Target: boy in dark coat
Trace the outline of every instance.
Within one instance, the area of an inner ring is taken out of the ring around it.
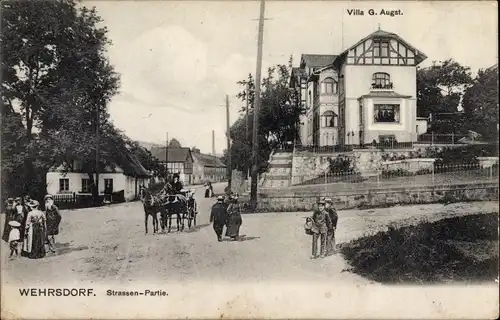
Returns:
[[[325,208],[330,218],[331,222],[330,228],[328,230],[327,235],[327,239],[326,250],[327,254],[332,254],[336,253],[335,242],[335,232],[337,227],[338,215],[335,208],[333,206],[333,202],[330,198],[326,198],[325,201]]]
[[[57,207],[54,203],[53,196],[51,195],[46,195],[44,199],[45,201],[46,217],[46,221],[47,226],[46,233],[47,237],[46,241],[50,252],[55,253],[55,236],[58,235],[59,229],[59,225],[61,221],[61,216]]]
[[[227,209],[226,205],[224,203],[224,198],[221,196],[217,197],[217,202],[213,206],[211,210],[210,221],[213,225],[214,230],[217,236],[218,241],[221,242],[222,240],[223,228],[226,223],[228,218]]]

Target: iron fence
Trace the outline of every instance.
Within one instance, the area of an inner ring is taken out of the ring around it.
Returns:
[[[313,187],[317,187],[319,191],[327,190],[342,191],[354,191],[362,189],[371,189],[375,188],[380,189],[391,187],[442,185],[446,185],[466,183],[489,182],[498,181],[498,163],[492,166],[486,167],[476,163],[469,164],[435,164],[414,168],[401,167],[389,168],[387,167],[361,173],[354,170],[348,171],[337,171],[321,173],[314,175],[293,175],[291,188],[296,189],[305,188],[309,190]]]

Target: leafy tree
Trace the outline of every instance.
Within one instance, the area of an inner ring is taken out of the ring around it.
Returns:
[[[424,117],[428,117],[430,113],[446,113],[457,112],[465,89],[472,83],[472,80],[470,68],[462,65],[452,59],[441,62],[437,65],[425,68],[419,68],[417,71],[417,115]]]
[[[201,153],[200,149],[196,148],[197,147],[192,147],[191,150],[192,153],[197,153],[197,154]]]
[[[289,65],[277,65],[267,70],[267,76],[262,80],[261,105],[259,112],[259,130],[258,134],[259,140],[259,172],[265,171],[270,152],[274,148],[285,147],[299,137],[297,124],[300,116],[306,111],[295,102],[295,94],[288,85],[291,69],[291,60]],[[254,78],[250,73],[247,79],[237,82],[243,90],[236,96],[244,102],[248,93],[249,106],[248,119],[244,107],[240,112],[240,118],[231,126],[230,133],[233,142],[231,146],[231,167],[247,173],[252,164],[252,154],[253,106],[255,97]],[[227,151],[225,149],[223,161],[227,161]],[[249,131],[248,138],[246,134],[246,128],[247,122]]]
[[[172,138],[168,145],[169,148],[180,148],[182,147],[180,143],[177,139],[173,138],[173,140]]]
[[[498,68],[491,68],[493,69],[480,70],[473,82],[473,85],[466,90],[463,99],[463,103],[464,111],[468,120],[468,129],[478,132],[488,139],[498,139],[498,122],[499,116],[498,93]]]
[[[16,156],[8,160],[7,167],[16,168],[23,164],[24,168],[22,176],[16,178],[27,186],[23,191],[34,191],[41,195],[45,190],[45,175],[49,167],[63,160],[71,163],[70,159],[83,159],[89,168],[95,156],[97,112],[101,115],[100,122],[104,153],[108,152],[105,144],[119,141],[114,129],[108,122],[106,104],[118,90],[119,78],[110,65],[105,54],[106,46],[110,44],[105,27],[97,27],[101,20],[95,10],[82,7],[78,8],[74,0],[59,0],[57,1],[20,1],[2,2],[2,33],[0,38],[2,47],[2,101],[8,108],[1,111],[8,111],[15,119],[22,119],[22,139],[16,139],[19,145]],[[8,132],[9,128],[2,127],[2,147],[5,142],[7,147],[2,149],[3,156],[11,152],[12,140],[17,138]],[[118,148],[123,143],[108,146]],[[103,159],[108,160],[107,154],[103,154]]]

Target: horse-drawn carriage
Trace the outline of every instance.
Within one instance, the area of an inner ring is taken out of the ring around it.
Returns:
[[[197,206],[195,198],[194,199],[195,190],[182,189],[179,193],[174,191],[168,183],[165,188],[155,195],[145,188],[141,189],[141,199],[144,205],[145,215],[145,222],[146,234],[147,232],[147,221],[150,214],[153,218],[153,228],[155,233],[158,229],[157,213],[160,213],[160,224],[163,232],[164,232],[168,222],[168,231],[171,231],[172,215],[176,215],[177,219],[177,231],[184,230],[185,222],[187,220],[188,229],[193,225],[196,226]]]

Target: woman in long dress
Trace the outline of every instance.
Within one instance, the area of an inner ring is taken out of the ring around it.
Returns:
[[[238,196],[233,194],[230,198],[230,202],[227,209],[228,215],[227,227],[226,232],[226,236],[230,237],[233,240],[238,240],[239,236],[239,230],[242,224],[241,210],[240,206],[238,202]]]
[[[23,242],[23,248],[22,255],[27,257],[31,259],[37,259],[45,257],[46,252],[45,250],[46,228],[46,218],[45,213],[38,209],[39,202],[33,199],[28,205],[31,209],[27,216],[26,220],[25,231]]]

